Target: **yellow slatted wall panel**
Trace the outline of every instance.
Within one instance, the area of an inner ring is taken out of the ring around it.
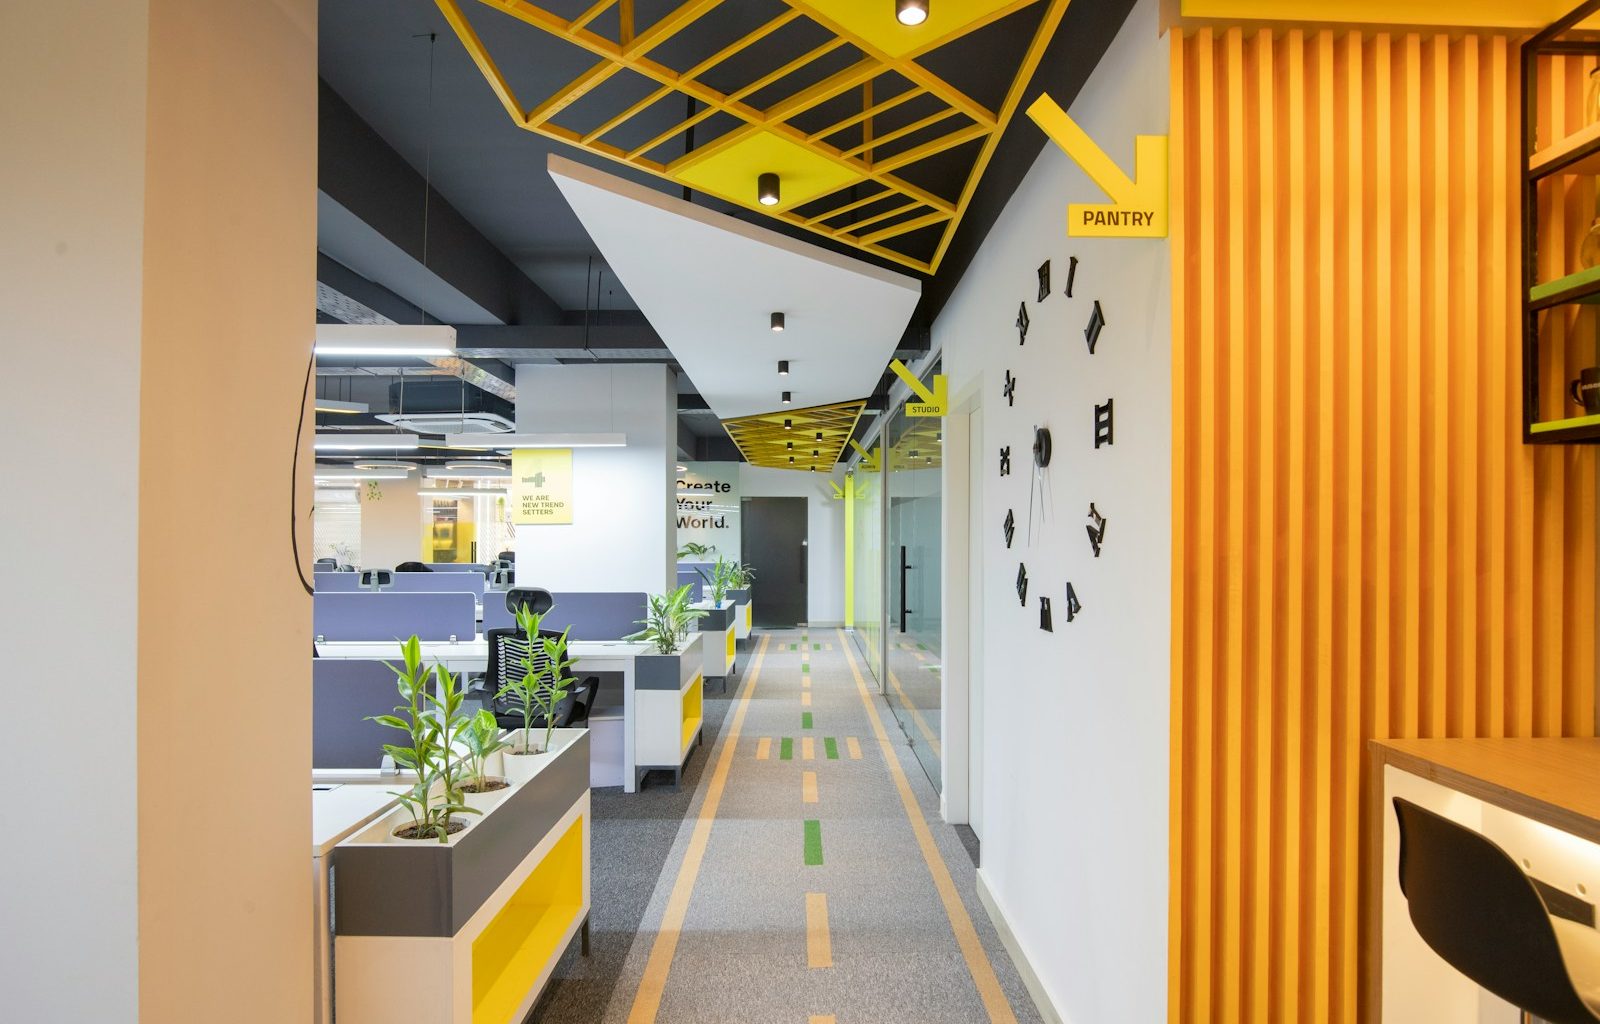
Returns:
[[[1209,30],[1173,41],[1174,363],[1174,592],[1171,1020],[1185,1022],[1356,1021],[1363,747],[1369,737],[1593,734],[1595,461],[1591,449],[1523,447],[1519,411],[1516,43],[1495,36]],[[1595,212],[1593,185],[1570,178],[1548,212],[1550,269],[1572,255]],[[1594,357],[1593,313],[1560,313],[1544,388],[1551,393]],[[1551,72],[1564,86],[1545,113],[1546,125],[1575,125],[1587,70],[1575,60]]]

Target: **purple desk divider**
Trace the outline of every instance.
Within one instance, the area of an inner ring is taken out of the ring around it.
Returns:
[[[637,622],[645,618],[647,596],[642,592],[559,592],[552,594],[555,606],[544,616],[543,625],[545,629],[562,630],[571,627],[570,639],[590,641],[618,640],[641,629]]]
[[[464,573],[473,572],[486,576],[492,568],[490,565],[481,563],[450,563],[428,562],[424,564],[437,573]]]
[[[434,573],[395,573],[388,593],[443,593],[460,592],[473,593],[479,600],[484,597],[486,586],[486,578],[476,573],[460,572],[438,572]]]
[[[317,593],[346,593],[358,591],[360,587],[360,574],[355,572],[316,572],[314,576],[314,588]]]
[[[398,700],[395,675],[384,661],[322,658],[313,661],[313,769],[375,769],[381,767],[384,743],[397,742],[395,731],[364,719],[368,716],[391,713]]]
[[[313,634],[329,641],[380,641],[401,639],[414,635],[423,640],[448,640],[453,636],[462,642],[475,639],[477,630],[475,602],[472,594],[464,592],[440,593],[401,593],[386,591],[346,593],[330,592],[317,593],[313,603]]]

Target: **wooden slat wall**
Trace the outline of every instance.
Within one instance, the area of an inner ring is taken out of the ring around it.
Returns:
[[[1592,735],[1594,714],[1595,460],[1588,448],[1526,448],[1520,442],[1517,50],[1505,37],[1229,29],[1175,38],[1172,47],[1174,326],[1174,601],[1170,1019],[1179,1022],[1356,1021],[1363,745],[1370,736]],[[1551,266],[1572,256],[1595,211],[1593,185],[1571,180],[1549,210]],[[1554,392],[1595,354],[1591,311],[1554,327],[1545,390]],[[1552,72],[1563,86],[1546,111],[1547,125],[1575,125],[1587,70],[1574,59]]]

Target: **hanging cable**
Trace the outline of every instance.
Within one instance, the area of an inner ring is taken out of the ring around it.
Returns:
[[[298,460],[304,425],[307,396],[311,387],[315,365],[315,349],[313,345],[301,391],[299,413],[296,423],[295,441],[291,463],[291,504],[290,533],[292,558],[298,578],[307,595],[314,595],[314,585],[305,577],[300,558],[297,533],[297,506]]]

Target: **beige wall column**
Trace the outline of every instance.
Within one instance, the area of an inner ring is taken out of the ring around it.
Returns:
[[[40,692],[7,717],[14,807],[27,818],[0,858],[0,914],[10,939],[0,972],[8,1013],[31,1022],[307,1021],[311,1014],[309,598],[301,591],[289,542],[289,473],[311,340],[315,258],[316,0],[57,0],[0,7],[0,37],[10,41],[0,71],[0,322],[0,340],[15,399],[4,408],[4,477],[51,497],[7,504],[0,530],[10,540],[2,621],[15,691]],[[309,551],[309,430],[302,451],[301,551]]]

